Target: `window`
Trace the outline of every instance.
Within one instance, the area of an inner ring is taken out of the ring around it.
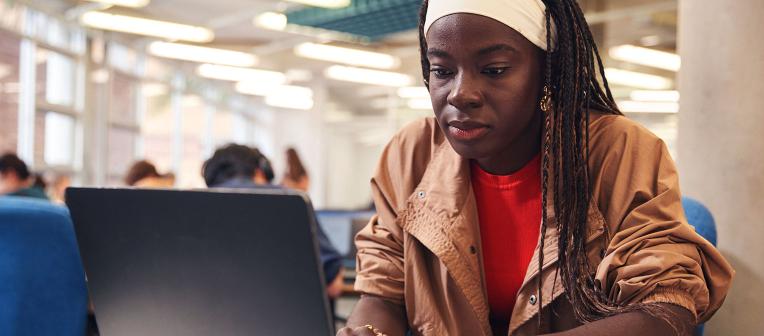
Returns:
[[[182,97],[182,155],[179,170],[176,177],[178,186],[187,188],[200,187],[204,187],[205,184],[201,176],[201,170],[202,164],[207,158],[204,157],[204,150],[203,146],[204,136],[203,131],[205,122],[204,103],[202,99],[196,95],[189,94]]]
[[[114,185],[119,185],[127,170],[134,161],[136,152],[136,138],[134,130],[113,127],[109,130],[108,137],[108,145],[109,151],[107,168],[109,173],[109,184]]]
[[[122,185],[121,181],[128,168],[139,157],[140,120],[143,113],[143,104],[139,104],[142,76],[144,72],[141,57],[132,50],[116,43],[109,43],[107,56],[110,73],[108,86],[109,98],[108,110],[107,151],[107,165],[108,185]]]
[[[171,106],[171,96],[169,86],[161,83],[147,83],[142,86],[142,93],[145,103],[145,113],[141,125],[141,132],[145,159],[154,163],[160,172],[167,172],[171,170],[173,166],[173,147],[175,124],[174,115]]]
[[[71,108],[74,104],[75,98],[76,64],[72,58],[59,53],[39,48],[38,47],[35,61],[37,65],[36,70],[36,92],[38,104],[43,103],[58,105]]]
[[[70,168],[76,164],[76,119],[72,116],[65,114],[49,111],[38,111],[35,116],[34,166],[39,167],[55,167]]]
[[[46,165],[53,166],[73,166],[75,162],[75,129],[76,121],[73,117],[63,114],[52,112],[46,112],[44,119],[44,161]]]

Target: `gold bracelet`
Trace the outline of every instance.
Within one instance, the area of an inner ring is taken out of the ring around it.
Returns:
[[[387,336],[387,335],[383,333],[378,329],[369,324],[368,324],[364,326],[363,327],[368,329],[373,332],[375,336]]]

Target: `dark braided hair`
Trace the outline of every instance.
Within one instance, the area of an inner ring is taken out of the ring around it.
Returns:
[[[539,249],[538,301],[543,305],[541,286],[541,268],[544,263],[543,251],[548,219],[547,202],[550,181],[553,193],[553,207],[559,234],[558,247],[559,272],[568,298],[579,321],[585,323],[627,312],[641,311],[665,321],[678,333],[678,328],[671,318],[671,311],[656,304],[642,304],[622,305],[615,302],[595,283],[591,266],[588,260],[585,245],[587,234],[587,217],[591,196],[588,167],[589,149],[589,110],[597,110],[607,114],[622,115],[616,105],[605,76],[603,64],[597,46],[577,0],[542,0],[546,6],[547,44],[552,51],[546,52],[546,62],[544,71],[545,91],[551,93],[551,108],[544,112],[544,134],[542,146],[542,221]],[[424,0],[420,12],[419,32],[421,63],[425,84],[429,88],[430,65],[427,56],[427,46],[424,29],[428,4],[428,0]],[[552,41],[551,32],[552,23],[556,29],[556,40]],[[609,238],[609,233],[605,225],[605,246]],[[539,310],[539,328],[542,320]]]

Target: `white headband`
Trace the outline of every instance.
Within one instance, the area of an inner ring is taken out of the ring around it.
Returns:
[[[457,13],[467,13],[480,15],[494,19],[508,26],[521,34],[528,40],[543,50],[548,50],[547,45],[545,6],[541,0],[429,0],[424,30],[425,36],[434,22],[445,16]],[[553,21],[550,26],[552,33],[552,47],[554,47],[555,31]]]

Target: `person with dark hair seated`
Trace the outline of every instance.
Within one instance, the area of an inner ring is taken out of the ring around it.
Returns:
[[[134,163],[128,170],[124,179],[125,185],[140,188],[170,188],[174,186],[175,180],[174,175],[170,174],[160,174],[154,164],[146,160],[141,160]]]
[[[0,195],[17,196],[28,197],[49,200],[45,193],[44,186],[41,187],[33,182],[32,175],[27,166],[16,154],[8,153],[0,157]]]
[[[202,175],[208,187],[213,188],[258,189],[280,189],[282,187],[270,184],[275,177],[270,162],[258,149],[236,144],[229,144],[215,151],[212,157],[203,164]],[[333,246],[322,229],[318,227],[318,239],[320,254],[327,286],[327,293],[330,298],[336,298],[341,295],[343,282],[342,257]]]

